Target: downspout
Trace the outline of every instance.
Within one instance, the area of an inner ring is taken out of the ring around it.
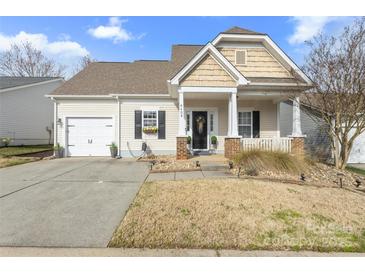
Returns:
[[[58,105],[57,101],[53,98],[52,99],[54,103],[54,123],[53,127],[54,127],[53,131],[54,137],[53,135],[54,139],[54,146],[56,146],[58,142],[58,127],[57,123],[58,117]],[[55,156],[55,151],[54,154]]]
[[[118,106],[118,114],[117,123],[118,127],[117,131],[118,143],[117,141],[118,149],[118,156],[121,157],[121,109],[120,98],[118,97],[116,97]]]

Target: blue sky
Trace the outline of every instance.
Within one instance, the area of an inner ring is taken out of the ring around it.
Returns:
[[[11,43],[16,43],[26,40],[30,41],[37,47],[43,50],[46,54],[60,62],[69,66],[69,71],[82,56],[88,54],[100,61],[130,61],[142,59],[170,59],[171,44],[204,44],[211,40],[220,32],[234,26],[238,26],[269,34],[282,49],[300,65],[307,50],[303,41],[311,38],[320,31],[331,33],[339,32],[345,25],[350,23],[355,18],[347,17],[0,17],[0,52],[7,49]]]

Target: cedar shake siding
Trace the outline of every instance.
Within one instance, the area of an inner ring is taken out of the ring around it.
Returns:
[[[259,47],[251,48],[220,48],[219,50],[227,59],[229,61],[246,77],[263,77],[286,78],[294,78],[263,46]],[[247,51],[247,60],[245,65],[236,65],[235,60],[235,54],[236,50],[243,50]]]
[[[196,86],[219,87],[234,87],[237,85],[233,79],[215,60],[208,54],[182,81],[181,86]]]

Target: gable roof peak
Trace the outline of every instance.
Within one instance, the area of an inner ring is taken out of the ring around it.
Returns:
[[[261,35],[266,35],[263,33],[261,33],[247,29],[236,26],[234,26],[230,28],[223,32],[221,33],[228,34],[244,34]]]

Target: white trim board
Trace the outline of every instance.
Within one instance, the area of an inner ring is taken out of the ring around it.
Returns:
[[[199,92],[200,93],[235,93],[237,92],[237,88],[233,88],[217,87],[179,87],[178,90],[178,92],[189,93]]]

